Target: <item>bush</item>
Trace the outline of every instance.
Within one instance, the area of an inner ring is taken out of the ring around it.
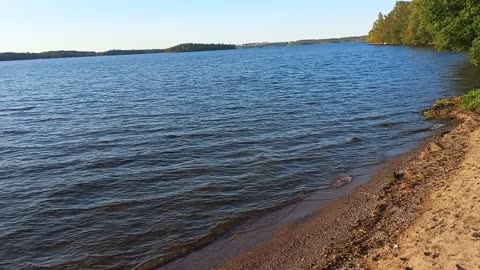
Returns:
[[[480,113],[480,89],[476,89],[471,91],[461,98],[460,103],[460,108],[465,111],[471,111]]]
[[[434,103],[434,104],[431,109],[424,112],[424,117],[431,120],[432,119],[444,119],[449,113],[450,112],[456,110],[457,107],[458,109],[459,98],[443,98],[438,100]]]
[[[470,50],[470,58],[472,63],[477,66],[480,66],[480,37],[473,41],[472,47]]]

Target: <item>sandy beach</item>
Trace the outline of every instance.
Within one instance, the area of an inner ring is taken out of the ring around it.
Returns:
[[[447,106],[436,111],[435,118],[449,121],[452,125],[426,141],[417,150],[394,159],[367,184],[356,189],[348,196],[321,209],[319,213],[307,220],[290,226],[281,231],[269,242],[261,244],[218,266],[214,269],[480,269],[480,175],[480,118],[477,114],[460,112],[455,108]]]
[[[480,163],[480,130],[476,129],[471,134],[466,149],[466,155],[464,160],[454,172],[434,186],[424,213],[400,236],[394,248],[388,247],[380,252],[380,260],[372,265],[372,269],[480,269]]]

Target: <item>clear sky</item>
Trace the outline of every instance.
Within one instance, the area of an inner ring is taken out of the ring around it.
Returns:
[[[394,7],[395,0],[228,0],[0,0],[0,52],[10,51],[17,52],[34,52],[63,49],[104,51],[110,49],[132,49],[165,48],[184,42],[229,43],[238,44],[251,42],[276,41],[289,41],[301,39],[341,37],[367,34],[376,18],[379,11],[386,13]]]

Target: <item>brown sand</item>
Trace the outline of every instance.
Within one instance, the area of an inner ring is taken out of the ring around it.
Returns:
[[[409,267],[413,269],[480,269],[480,130],[476,129],[471,135],[465,159],[459,167],[457,172],[446,180],[432,192],[428,208],[400,238],[397,243],[398,248],[382,250],[385,255],[371,268],[380,269],[405,269]]]
[[[214,269],[480,269],[480,140],[479,115],[459,113],[448,107],[441,117],[446,118],[455,118],[463,122],[452,130],[439,135],[426,142],[416,151],[393,161],[368,184],[355,190],[351,195],[324,208],[318,214],[306,221],[286,228],[275,236],[270,242],[262,244],[226,262]]]

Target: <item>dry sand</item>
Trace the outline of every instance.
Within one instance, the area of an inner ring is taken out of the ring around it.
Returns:
[[[426,210],[399,239],[396,248],[383,250],[384,255],[378,262],[373,264],[372,268],[379,269],[480,269],[480,130],[476,129],[471,135],[466,151],[465,159],[461,164],[456,172],[447,179],[431,193],[431,198]]]

